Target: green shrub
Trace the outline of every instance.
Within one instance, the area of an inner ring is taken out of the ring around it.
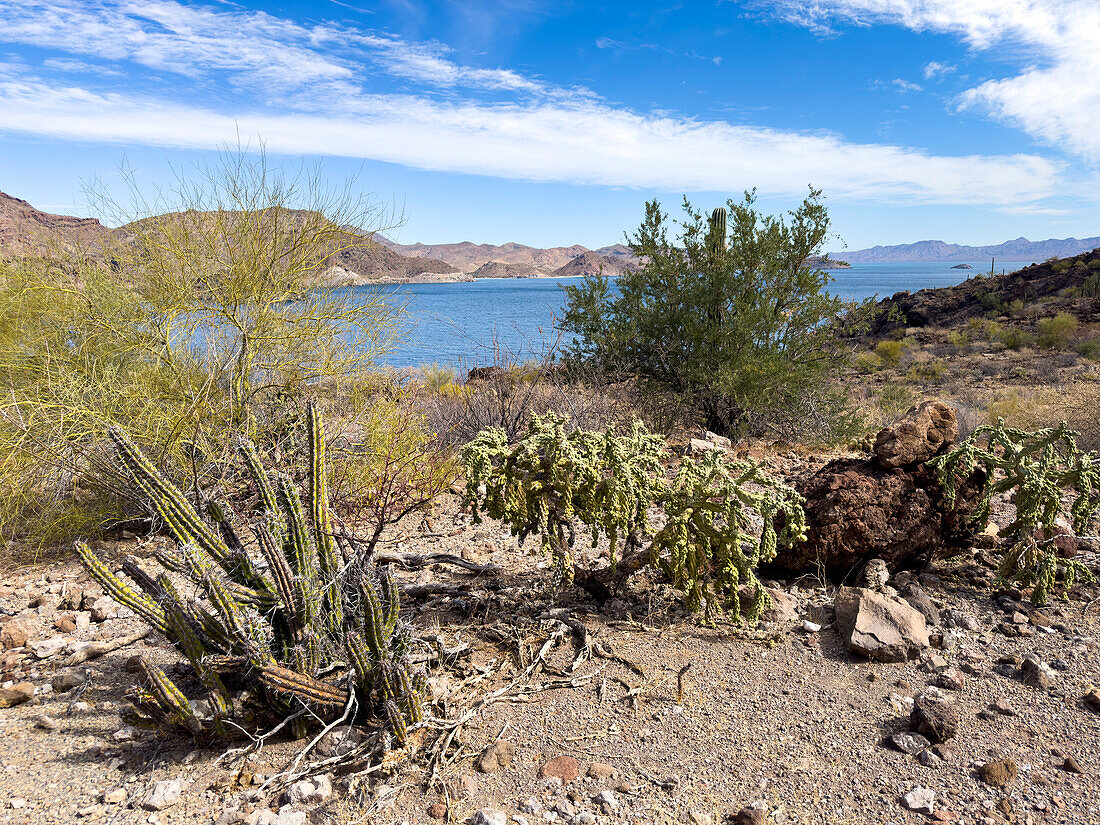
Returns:
[[[410,675],[405,655],[410,639],[399,619],[399,594],[391,574],[376,570],[352,540],[333,535],[325,466],[325,439],[319,416],[310,408],[306,504],[289,476],[270,477],[253,445],[244,442],[240,451],[258,503],[258,512],[240,520],[253,525],[247,542],[239,531],[240,525],[223,502],[205,502],[210,521],[201,517],[193,504],[118,429],[110,432],[123,468],[146,493],[145,505],[161,519],[177,543],[176,549],[160,551],[156,558],[165,571],[153,578],[132,558],[122,568],[141,592],[128,586],[81,541],[76,546],[83,563],[104,590],[170,639],[192,668],[198,698],[189,698],[162,668],[141,658],[144,687],[133,695],[135,709],[127,718],[132,723],[185,731],[197,737],[258,730],[291,718],[296,735],[339,717],[356,699],[357,721],[384,727],[400,747],[414,746],[422,720],[423,681]]]
[[[1100,273],[1096,273],[1088,276],[1084,281],[1082,285],[1081,292],[1084,297],[1100,297]],[[1100,259],[1092,262],[1092,268],[1100,268]]]
[[[528,431],[512,446],[501,429],[485,430],[462,450],[467,472],[466,498],[477,520],[481,511],[508,524],[521,541],[534,532],[553,559],[560,582],[574,580],[576,561],[573,550],[579,523],[591,529],[593,546],[605,535],[610,547],[612,566],[624,576],[645,565],[659,567],[683,593],[687,608],[704,608],[707,621],[722,607],[740,617],[739,585],[748,586],[754,593],[746,612],[751,622],[771,600],[755,575],[757,563],[773,559],[778,545],[803,540],[805,518],[799,495],[749,462],[728,460],[716,449],[699,458],[682,458],[672,483],[666,481],[662,464],[670,459],[663,441],[636,423],[630,433],[567,431],[564,419],[552,414],[531,417]],[[653,534],[650,507],[659,507],[665,514],[664,526]],[[773,524],[781,512],[785,526],[778,535]]]
[[[1068,347],[1071,338],[1078,328],[1078,321],[1076,317],[1067,313],[1060,313],[1052,317],[1040,319],[1037,325],[1038,331],[1038,344],[1043,347],[1055,349],[1064,349]]]
[[[1000,340],[1007,349],[1014,350],[1019,350],[1032,345],[1036,342],[1034,336],[1026,330],[1015,326],[1005,328],[1000,335]]]
[[[876,372],[882,369],[884,365],[881,357],[873,351],[861,351],[855,356],[854,361],[855,367],[861,372],[868,374]]]
[[[1081,356],[1094,361],[1100,361],[1100,339],[1091,339],[1082,342],[1077,345],[1076,350]]]
[[[892,367],[898,366],[902,356],[905,352],[907,348],[906,344],[902,341],[896,340],[883,340],[878,343],[875,348],[875,353],[882,361],[884,365]]]
[[[1068,516],[1074,530],[1083,535],[1089,528],[1100,505],[1100,455],[1079,451],[1074,434],[1064,422],[1058,427],[1031,432],[1008,428],[1001,419],[995,426],[982,426],[946,453],[928,463],[937,473],[949,505],[954,501],[960,485],[978,468],[984,471],[984,489],[973,519],[979,530],[988,525],[993,498],[1011,492],[1016,519],[1001,532],[1014,540],[999,569],[1003,578],[1034,587],[1032,599],[1035,604],[1046,604],[1060,570],[1064,577],[1064,589],[1069,590],[1078,577],[1088,581],[1096,580],[1081,561],[1059,558],[1055,541],[1059,517]],[[1068,492],[1074,501],[1067,509],[1064,500]]]
[[[645,218],[629,245],[644,264],[617,277],[618,296],[601,274],[565,289],[568,302],[561,327],[575,336],[566,359],[622,377],[637,376],[647,383],[693,401],[710,429],[721,432],[751,428],[787,431],[794,437],[817,421],[828,427],[842,427],[846,405],[829,381],[830,376],[847,362],[847,350],[836,333],[836,320],[851,306],[828,294],[829,273],[805,265],[828,238],[829,219],[818,190],[813,190],[789,218],[761,215],[755,208],[755,193],[747,193],[741,202],[729,201],[729,232],[726,209],[715,209],[709,221],[685,202],[686,217],[677,238],[670,237],[670,220],[655,200],[647,204]]]

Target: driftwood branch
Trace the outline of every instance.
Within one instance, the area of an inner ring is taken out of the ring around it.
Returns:
[[[479,564],[451,554],[441,553],[416,554],[381,551],[374,554],[374,558],[380,565],[393,564],[406,569],[420,569],[433,565],[450,565],[478,574],[497,575],[500,571],[500,566],[492,563]]]

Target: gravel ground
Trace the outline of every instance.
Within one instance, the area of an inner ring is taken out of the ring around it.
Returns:
[[[247,762],[217,759],[227,746],[130,731],[118,719],[134,676],[125,671],[129,658],[140,653],[166,666],[178,658],[155,634],[75,668],[90,679],[59,694],[50,685],[72,649],[84,641],[119,639],[143,628],[127,615],[92,616],[96,590],[71,561],[7,572],[0,587],[0,631],[29,626],[31,641],[58,639],[58,644],[8,648],[0,653],[5,688],[32,683],[35,698],[0,711],[0,823],[434,822],[433,813],[461,823],[483,811],[485,822],[717,823],[755,802],[769,823],[1100,823],[1100,713],[1082,700],[1091,685],[1100,684],[1100,626],[1092,588],[1079,588],[1072,599],[1037,612],[995,595],[987,553],[980,551],[929,571],[920,580],[938,607],[955,617],[955,628],[931,628],[947,637],[944,645],[907,664],[875,664],[850,655],[832,625],[831,588],[814,581],[773,583],[791,595],[794,612],[750,631],[727,623],[707,628],[678,612],[666,587],[641,580],[626,594],[599,607],[582,592],[552,593],[545,565],[492,524],[475,525],[453,510],[432,523],[446,535],[395,534],[393,547],[414,552],[441,551],[502,565],[500,576],[476,578],[430,569],[403,574],[402,582],[465,582],[469,595],[436,597],[407,607],[408,618],[423,630],[471,647],[451,666],[431,672],[437,715],[454,716],[475,699],[512,681],[567,616],[584,623],[602,654],[583,659],[572,633],[562,633],[529,684],[570,684],[491,704],[462,730],[460,755],[428,782],[422,759],[386,775],[334,777],[335,793],[318,804],[285,805],[261,789],[264,776],[280,771],[296,751],[288,741],[271,742]],[[887,744],[890,734],[907,730],[909,702],[948,666],[965,671],[963,689],[949,692],[961,717],[958,735],[922,761]],[[1013,662],[1032,652],[1053,666],[1054,684],[1038,689],[1020,680]],[[980,779],[979,767],[1000,758],[1014,761],[1018,775],[999,789]],[[141,807],[158,782],[181,781],[180,800],[157,812]],[[935,792],[935,815],[906,810],[899,798],[918,787]],[[150,553],[157,540],[101,543],[106,557]],[[508,766],[478,771],[479,756],[495,741]],[[1005,635],[1000,626],[1022,626],[1024,635]],[[806,619],[823,626],[815,633],[802,627]],[[1065,770],[1070,756],[1082,772]]]

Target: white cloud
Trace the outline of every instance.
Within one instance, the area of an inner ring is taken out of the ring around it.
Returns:
[[[956,70],[955,65],[947,64],[937,61],[931,61],[924,66],[923,75],[926,80],[930,80],[939,77],[952,73]]]
[[[896,78],[892,82],[897,88],[903,92],[918,92],[922,90],[922,88],[919,84],[900,78]]]
[[[1026,155],[939,157],[898,146],[847,143],[836,137],[640,114],[594,101],[547,101],[534,105],[489,105],[472,102],[443,102],[415,96],[367,95],[341,103],[340,111],[226,114],[120,94],[101,94],[77,86],[61,87],[25,79],[0,82],[0,122],[10,129],[67,138],[205,149],[240,134],[262,136],[271,151],[292,154],[322,154],[369,158],[433,170],[480,174],[515,179],[680,190],[737,191],[756,184],[770,194],[801,193],[810,181],[837,197],[960,203],[1028,204],[1056,193],[1060,165]]]
[[[987,81],[964,92],[961,105],[982,108],[1036,137],[1068,151],[1092,158],[1100,157],[1100,47],[1100,3],[1095,0],[761,0],[756,4],[787,21],[822,32],[834,32],[837,25],[895,24],[920,32],[952,33],[960,37],[975,51],[995,50],[999,60],[1016,60],[1018,75]]]
[[[0,71],[0,128],[60,138],[207,149],[241,134],[262,137],[272,152],[369,158],[418,168],[529,180],[684,191],[737,191],[754,185],[771,194],[799,194],[812,182],[832,196],[863,199],[1029,207],[1063,191],[1062,164],[1032,155],[939,156],[906,146],[847,142],[841,136],[696,120],[667,112],[638,112],[601,100],[585,89],[563,89],[506,69],[484,69],[460,65],[442,43],[412,43],[377,33],[323,26],[306,27],[271,15],[181,4],[170,0],[0,0],[0,40],[108,61],[122,69],[131,63],[183,76],[186,80],[149,91],[152,86],[60,74],[37,78],[26,66]],[[373,69],[429,87],[432,93],[384,94],[369,90]],[[214,78],[219,93],[209,96],[210,80]]]

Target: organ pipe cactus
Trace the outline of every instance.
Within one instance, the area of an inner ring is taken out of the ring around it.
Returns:
[[[105,591],[167,637],[185,658],[190,671],[185,686],[178,685],[163,670],[147,662],[142,663],[143,685],[133,696],[132,721],[206,736],[297,715],[293,729],[302,736],[308,728],[307,719],[327,721],[354,705],[356,722],[381,724],[399,745],[406,746],[423,720],[422,699],[424,680],[409,673],[406,657],[407,631],[399,620],[399,594],[390,570],[378,570],[356,553],[353,543],[338,545],[333,534],[327,494],[324,433],[319,415],[309,408],[308,506],[304,508],[298,488],[287,476],[270,477],[253,445],[243,442],[239,450],[259,503],[245,535],[224,504],[209,503],[205,519],[184,494],[163,476],[121,430],[109,434],[125,469],[178,546],[156,554],[164,572],[152,577],[131,557],[123,566],[123,577],[112,572],[84,541],[75,548],[86,569]]]
[[[989,523],[994,497],[1012,491],[1016,519],[1000,531],[1013,541],[1000,566],[1001,577],[1026,586],[1034,585],[1031,598],[1035,604],[1046,604],[1060,572],[1067,591],[1078,578],[1094,582],[1092,572],[1078,560],[1059,557],[1056,542],[1059,518],[1067,516],[1077,534],[1087,532],[1100,507],[1100,455],[1079,450],[1075,433],[1066,425],[1030,432],[1005,426],[1003,419],[993,426],[981,426],[948,452],[928,462],[935,469],[949,505],[953,502],[961,485],[978,467],[986,472],[982,495],[971,519],[980,530]],[[1073,499],[1067,509],[1065,499]]]
[[[707,245],[712,255],[717,255],[727,249],[727,210],[723,207],[718,207],[713,210],[708,223]]]

